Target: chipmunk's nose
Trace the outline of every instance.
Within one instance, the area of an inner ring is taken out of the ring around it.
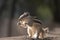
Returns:
[[[18,27],[20,24],[20,22],[18,22],[17,25]]]

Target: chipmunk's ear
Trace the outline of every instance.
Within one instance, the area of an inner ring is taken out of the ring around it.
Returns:
[[[25,17],[30,16],[30,13],[29,12],[25,12],[21,15],[20,15],[19,19],[21,19]]]

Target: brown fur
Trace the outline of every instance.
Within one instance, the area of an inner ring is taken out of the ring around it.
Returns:
[[[17,20],[19,20],[18,23],[19,27],[27,28],[27,32],[30,38],[33,38],[33,36],[36,32],[37,30],[37,37],[43,39],[44,38],[44,34],[45,30],[43,30],[43,26],[39,23],[34,21],[34,18],[28,16],[20,19]],[[24,23],[23,24],[23,22],[24,22]]]

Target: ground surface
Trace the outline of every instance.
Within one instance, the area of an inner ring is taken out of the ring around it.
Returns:
[[[26,29],[22,29],[20,28],[21,35],[20,36],[15,36],[15,37],[3,37],[3,38],[0,38],[0,40],[33,40],[27,37],[26,34],[28,34],[26,33]],[[52,38],[46,39],[45,40],[50,40],[51,39],[51,40],[60,40],[60,25],[55,25],[55,24],[50,26],[52,28],[50,29],[50,33],[53,33],[54,35],[53,36],[56,36]],[[51,35],[48,35],[51,36]],[[24,35],[23,34],[24,34]],[[55,35],[56,34],[56,35]]]
[[[25,35],[21,36],[19,36],[13,37],[8,37],[0,38],[0,40],[33,40],[29,38]],[[58,32],[60,35],[60,28],[54,28],[54,30],[50,32],[55,33],[57,34]],[[51,40],[49,39],[54,40],[60,40],[60,37],[56,37],[54,38],[44,39],[47,40]],[[50,36],[50,35],[49,34],[49,36]]]

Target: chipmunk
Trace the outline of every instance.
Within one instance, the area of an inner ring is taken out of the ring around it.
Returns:
[[[46,32],[47,33],[48,32],[48,28],[46,28],[48,27],[44,28],[40,20],[33,18],[35,17],[29,16],[31,15],[27,12],[24,12],[18,19],[18,23],[16,24],[20,27],[27,28],[27,32],[29,37],[34,39],[39,38],[39,39],[43,39]]]

